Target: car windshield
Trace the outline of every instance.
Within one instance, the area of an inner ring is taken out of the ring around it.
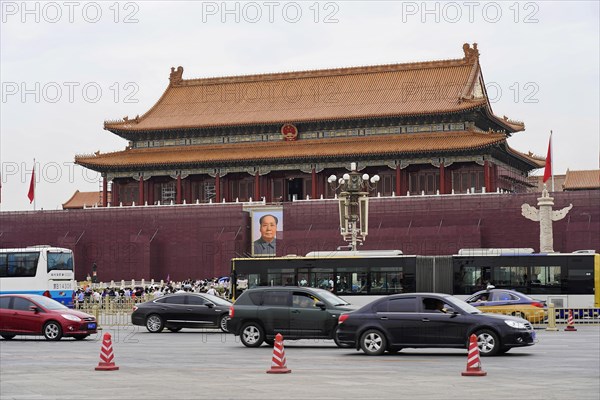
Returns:
[[[231,304],[231,302],[217,296],[212,295],[208,294],[203,294],[204,297],[208,300],[217,305],[226,306],[232,305]]]
[[[316,294],[323,300],[335,306],[344,306],[349,305],[351,304],[347,302],[341,298],[325,290],[315,290]]]
[[[49,310],[60,310],[67,309],[69,308],[60,303],[54,300],[47,297],[41,296],[32,296],[31,299],[33,300],[43,307]]]
[[[444,297],[444,301],[455,308],[461,309],[462,310],[469,314],[481,314],[482,312],[478,309],[469,304],[464,301],[452,296]]]

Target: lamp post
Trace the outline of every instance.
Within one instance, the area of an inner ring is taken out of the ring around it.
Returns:
[[[367,174],[362,175],[356,171],[356,163],[352,161],[350,173],[346,173],[339,179],[334,175],[329,176],[328,181],[334,191],[341,190],[338,196],[340,224],[340,232],[344,240],[350,243],[351,250],[356,252],[358,243],[362,243],[365,239],[368,233],[368,208],[369,192],[375,188],[377,183],[381,178],[377,175],[371,177]]]

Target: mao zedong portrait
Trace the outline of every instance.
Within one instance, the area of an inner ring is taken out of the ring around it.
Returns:
[[[254,242],[254,255],[270,255],[274,256],[276,252],[276,237],[278,218],[271,214],[264,214],[259,220],[261,237]]]

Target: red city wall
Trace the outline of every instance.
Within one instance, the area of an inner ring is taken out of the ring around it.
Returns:
[[[240,204],[225,204],[105,208],[57,211],[13,212],[0,212],[0,248],[46,244],[74,249],[76,260],[76,278],[82,281],[91,271],[91,265],[96,262],[99,281],[142,279],[167,279],[177,280],[225,276],[229,274],[231,258],[247,255],[250,247],[250,218]],[[371,199],[369,206],[369,234],[361,249],[401,249],[405,254],[440,255],[454,254],[461,248],[486,247],[529,247],[539,251],[539,223],[521,217],[521,206],[524,202],[536,207],[538,194],[486,194],[482,195],[422,196]],[[331,250],[346,244],[340,237],[337,202],[332,199],[283,203],[283,233],[278,236],[277,254],[302,254],[315,250]],[[574,206],[565,219],[554,223],[554,251],[567,252],[582,249],[593,249],[600,253],[600,191],[590,191],[554,193],[555,209],[561,209],[570,203]]]

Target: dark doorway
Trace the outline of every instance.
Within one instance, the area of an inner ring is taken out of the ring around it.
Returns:
[[[292,201],[294,198],[298,200],[304,199],[303,198],[303,179],[301,178],[293,178],[295,179],[288,180],[288,201]]]

